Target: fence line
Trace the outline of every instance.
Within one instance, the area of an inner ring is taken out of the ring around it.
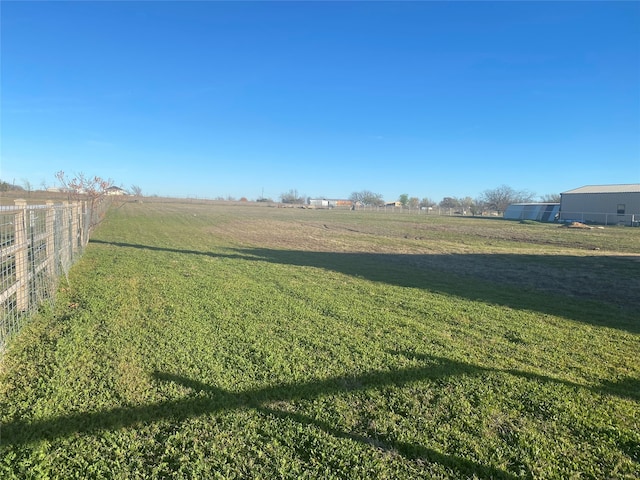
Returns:
[[[45,205],[27,205],[26,200],[15,200],[15,206],[0,207],[0,355],[4,349],[10,336],[18,332],[28,315],[45,302],[52,299],[56,291],[58,278],[62,275],[66,275],[73,264],[80,256],[88,241],[91,229],[96,224],[106,209],[108,202],[99,199],[89,203],[87,201],[54,203],[48,200]]]
[[[413,208],[389,205],[383,205],[379,206],[373,205],[359,205],[355,207],[355,211],[366,212],[379,212],[393,214],[409,214],[435,216],[449,216],[482,217],[480,216],[502,217],[503,215],[495,211],[490,211],[486,210],[472,214],[470,210],[462,207],[455,208],[435,207],[425,207]],[[351,209],[351,207],[332,207],[341,210]]]
[[[570,212],[561,210],[559,213],[560,221],[567,222],[572,221],[576,221],[584,223],[594,223],[606,225],[615,225],[640,226],[640,214],[622,214],[614,213],[592,212]]]

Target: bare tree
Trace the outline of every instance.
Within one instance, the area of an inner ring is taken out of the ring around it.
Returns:
[[[420,202],[418,198],[419,197],[410,197],[408,200],[408,207],[411,209],[415,209],[419,208],[419,204]]]
[[[297,189],[291,189],[289,192],[283,193],[280,196],[282,203],[289,204],[305,204],[305,195],[299,195]]]
[[[495,210],[500,213],[504,212],[508,206],[513,203],[526,203],[531,202],[534,198],[536,194],[525,190],[521,191],[517,191],[507,185],[503,185],[494,189],[487,190],[482,193],[481,198],[488,208]]]
[[[131,191],[135,197],[140,197],[142,196],[142,190],[140,186],[136,185],[132,185],[131,187]]]
[[[22,180],[22,185],[24,189],[27,193],[30,196],[33,189],[33,185],[32,184],[28,179],[24,178]]]
[[[485,209],[485,205],[483,200],[480,198],[475,198],[477,199],[473,199],[473,201],[470,206],[470,210],[471,214],[475,216],[475,215],[482,214],[483,210]]]
[[[545,194],[547,195],[542,195],[540,198],[541,202],[546,203],[560,203],[561,201],[561,195],[559,194]]]
[[[476,201],[470,197],[466,196],[467,197],[457,198],[457,201],[460,208],[462,208],[464,214],[470,213],[474,216],[478,209],[476,205]]]
[[[349,198],[354,204],[358,203],[367,206],[378,206],[384,204],[383,198],[381,194],[370,192],[372,191],[365,190],[358,192],[353,192]]]
[[[113,179],[104,179],[98,176],[90,177],[81,172],[73,177],[69,177],[62,171],[60,171],[55,174],[56,178],[64,189],[70,194],[72,198],[76,198],[80,199],[84,198],[99,197],[105,194],[108,188],[114,185]]]
[[[82,173],[76,174],[75,177],[68,177],[62,170],[55,174],[56,179],[60,182],[61,186],[66,190],[69,199],[80,200],[86,199],[89,204],[89,210],[91,213],[91,225],[97,223],[99,219],[93,217],[99,202],[106,194],[108,188],[113,186],[114,182],[110,179],[106,180],[97,176],[89,177]]]
[[[420,201],[419,206],[425,208],[433,207],[436,203],[434,200],[428,197],[423,197]]]

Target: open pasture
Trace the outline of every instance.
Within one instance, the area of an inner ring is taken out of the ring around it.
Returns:
[[[640,229],[618,228],[575,230],[544,224],[524,224],[499,220],[349,211],[145,202],[123,204],[112,208],[81,259],[62,283],[55,304],[42,310],[12,342],[0,365],[0,478],[505,478],[639,478],[640,466]]]

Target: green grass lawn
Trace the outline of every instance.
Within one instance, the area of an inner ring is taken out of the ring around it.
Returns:
[[[239,206],[128,203],[111,210],[79,261],[61,285],[55,304],[45,308],[13,339],[0,364],[0,478],[390,478],[594,478],[639,478],[640,466],[640,229],[620,228],[581,230],[500,220]]]

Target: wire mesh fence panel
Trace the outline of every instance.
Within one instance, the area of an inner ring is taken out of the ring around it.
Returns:
[[[10,211],[2,210],[0,213],[0,248],[2,252],[0,256],[0,290],[2,293],[2,306],[0,326],[0,351],[4,346],[5,340],[15,328],[12,312],[15,311],[15,305],[16,301],[15,288],[12,288],[16,283],[15,246],[15,214]]]
[[[3,351],[10,337],[18,332],[28,315],[45,302],[52,299],[56,291],[58,278],[62,275],[67,275],[72,265],[79,257],[88,241],[91,228],[95,225],[97,219],[101,219],[107,207],[107,201],[92,201],[93,210],[87,206],[87,202],[64,203],[56,204],[48,202],[44,205],[27,205],[24,200],[15,200],[16,206],[0,208],[0,355]]]
[[[640,215],[636,213],[628,213],[624,214],[620,213],[602,212],[578,212],[560,211],[559,215],[560,221],[567,222],[573,222],[590,223],[608,225],[640,226]]]

